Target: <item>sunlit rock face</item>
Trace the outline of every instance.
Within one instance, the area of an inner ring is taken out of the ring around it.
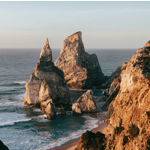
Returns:
[[[96,104],[93,98],[93,91],[91,90],[89,90],[86,92],[81,96],[80,96],[76,102],[76,104],[75,102],[72,106],[72,109],[74,114],[91,113],[93,113],[97,112],[97,109]]]
[[[84,88],[92,88],[92,86],[99,86],[103,83],[105,82],[105,78],[104,74],[103,74],[96,55],[95,54],[91,54],[91,55],[85,52],[85,49],[82,40],[81,32],[78,32],[66,38],[63,43],[60,55],[59,56],[55,62],[55,66],[56,66],[61,69],[64,73],[65,79],[68,85],[73,88],[83,89]]]
[[[64,104],[68,104],[70,101],[69,89],[67,85],[66,86],[66,81],[64,80],[64,76],[63,71],[56,67],[52,61],[52,51],[49,45],[48,39],[47,38],[44,46],[41,51],[40,57],[35,67],[34,71],[30,77],[29,81],[25,84],[26,90],[24,98],[24,103],[28,105],[36,105],[39,103],[52,99],[52,101],[55,105]]]
[[[108,112],[109,114],[110,119],[110,123],[107,129],[112,131],[111,136],[108,136],[106,150],[124,150],[133,150],[131,149],[138,150],[148,150],[150,146],[150,40],[144,47],[140,49],[132,56],[131,60],[126,63],[124,63],[121,69],[120,80],[121,78],[120,84],[120,88],[118,93],[109,106]]]

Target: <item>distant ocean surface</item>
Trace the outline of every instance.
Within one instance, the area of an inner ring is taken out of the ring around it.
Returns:
[[[28,106],[24,106],[24,97],[25,89],[24,85],[29,79],[39,58],[40,53],[41,49],[0,49],[0,139],[7,145],[10,150],[46,150],[60,145],[70,140],[78,137],[87,130],[90,130],[96,127],[99,120],[101,119],[96,116],[91,114],[86,114],[82,116],[74,116],[68,111],[66,116],[58,115],[57,120],[53,121],[48,120],[44,114],[44,112],[39,109],[30,107]],[[115,71],[117,67],[122,66],[123,62],[129,61],[134,53],[135,53],[137,49],[119,50],[111,49],[107,50],[99,49],[87,49],[86,51],[91,54],[94,53],[97,55],[101,68],[104,74],[108,76]],[[86,90],[75,90],[70,88],[70,93],[73,100],[75,101]],[[60,54],[60,49],[52,49],[53,57],[53,63]],[[94,92],[95,96],[101,96],[101,90]]]

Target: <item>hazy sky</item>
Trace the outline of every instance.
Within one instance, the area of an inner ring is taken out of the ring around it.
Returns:
[[[94,2],[82,2],[78,1],[74,2],[65,2],[61,1],[54,2],[50,1],[44,2],[4,2],[0,1],[0,48],[42,48],[44,44],[46,38],[49,38],[51,48],[61,48],[63,41],[70,35],[78,31],[82,31],[82,37],[85,48],[138,48],[143,47],[146,42],[150,39],[150,1],[146,2],[104,2],[100,1]]]

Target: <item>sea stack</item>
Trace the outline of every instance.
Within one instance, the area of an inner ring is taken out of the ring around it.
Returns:
[[[47,105],[53,103],[56,105],[65,104],[69,104],[70,100],[69,89],[67,85],[66,86],[66,81],[64,80],[64,76],[63,71],[56,67],[52,61],[52,51],[49,45],[48,39],[47,38],[44,46],[41,51],[40,57],[35,67],[34,71],[30,77],[29,81],[25,84],[26,90],[24,98],[24,103],[27,105],[34,105],[40,104],[43,109],[45,108],[46,110]]]
[[[97,111],[97,109],[96,104],[93,98],[93,91],[91,90],[87,90],[89,91],[86,91],[83,95],[79,97],[77,101],[72,105],[72,109],[74,114],[90,113],[96,113]]]
[[[123,65],[121,69],[120,79],[121,77],[120,84],[120,88],[117,95],[110,104],[109,107],[108,111],[110,119],[110,123],[107,128],[107,129],[112,131],[110,136],[108,136],[106,150],[133,150],[131,149],[138,150],[146,150],[150,149],[150,40],[144,47],[140,49],[132,56],[131,60],[123,64]]]
[[[81,32],[77,32],[70,36],[65,39],[62,46],[61,52],[59,56],[55,62],[55,66],[56,66],[61,69],[64,73],[65,79],[68,85],[73,88],[84,89],[92,88],[92,86],[99,86],[105,82],[105,78],[104,74],[103,74],[96,55],[95,54],[91,54],[91,55],[85,52],[85,49],[82,40],[82,34]]]

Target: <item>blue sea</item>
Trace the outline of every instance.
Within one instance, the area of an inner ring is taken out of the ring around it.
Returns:
[[[67,111],[67,115],[63,116],[58,114],[57,119],[53,121],[48,120],[44,112],[39,109],[28,106],[24,106],[24,99],[25,89],[24,85],[29,79],[39,58],[40,53],[41,49],[0,49],[0,138],[4,143],[11,150],[47,150],[59,146],[64,143],[70,140],[78,137],[87,130],[91,130],[99,125],[96,124],[102,119],[97,115],[91,114],[87,114],[80,116],[73,116],[71,112]],[[87,49],[86,51],[91,54],[94,53],[97,55],[101,68],[104,74],[108,76],[115,71],[117,67],[122,66],[123,62],[130,60],[132,56],[136,51],[136,49],[129,49],[125,50],[121,49]],[[83,94],[85,90],[70,89],[70,94],[73,102],[77,100],[79,96]],[[61,49],[52,49],[53,57],[53,63],[59,55]],[[94,91],[94,97],[101,96],[102,94],[102,90]]]

